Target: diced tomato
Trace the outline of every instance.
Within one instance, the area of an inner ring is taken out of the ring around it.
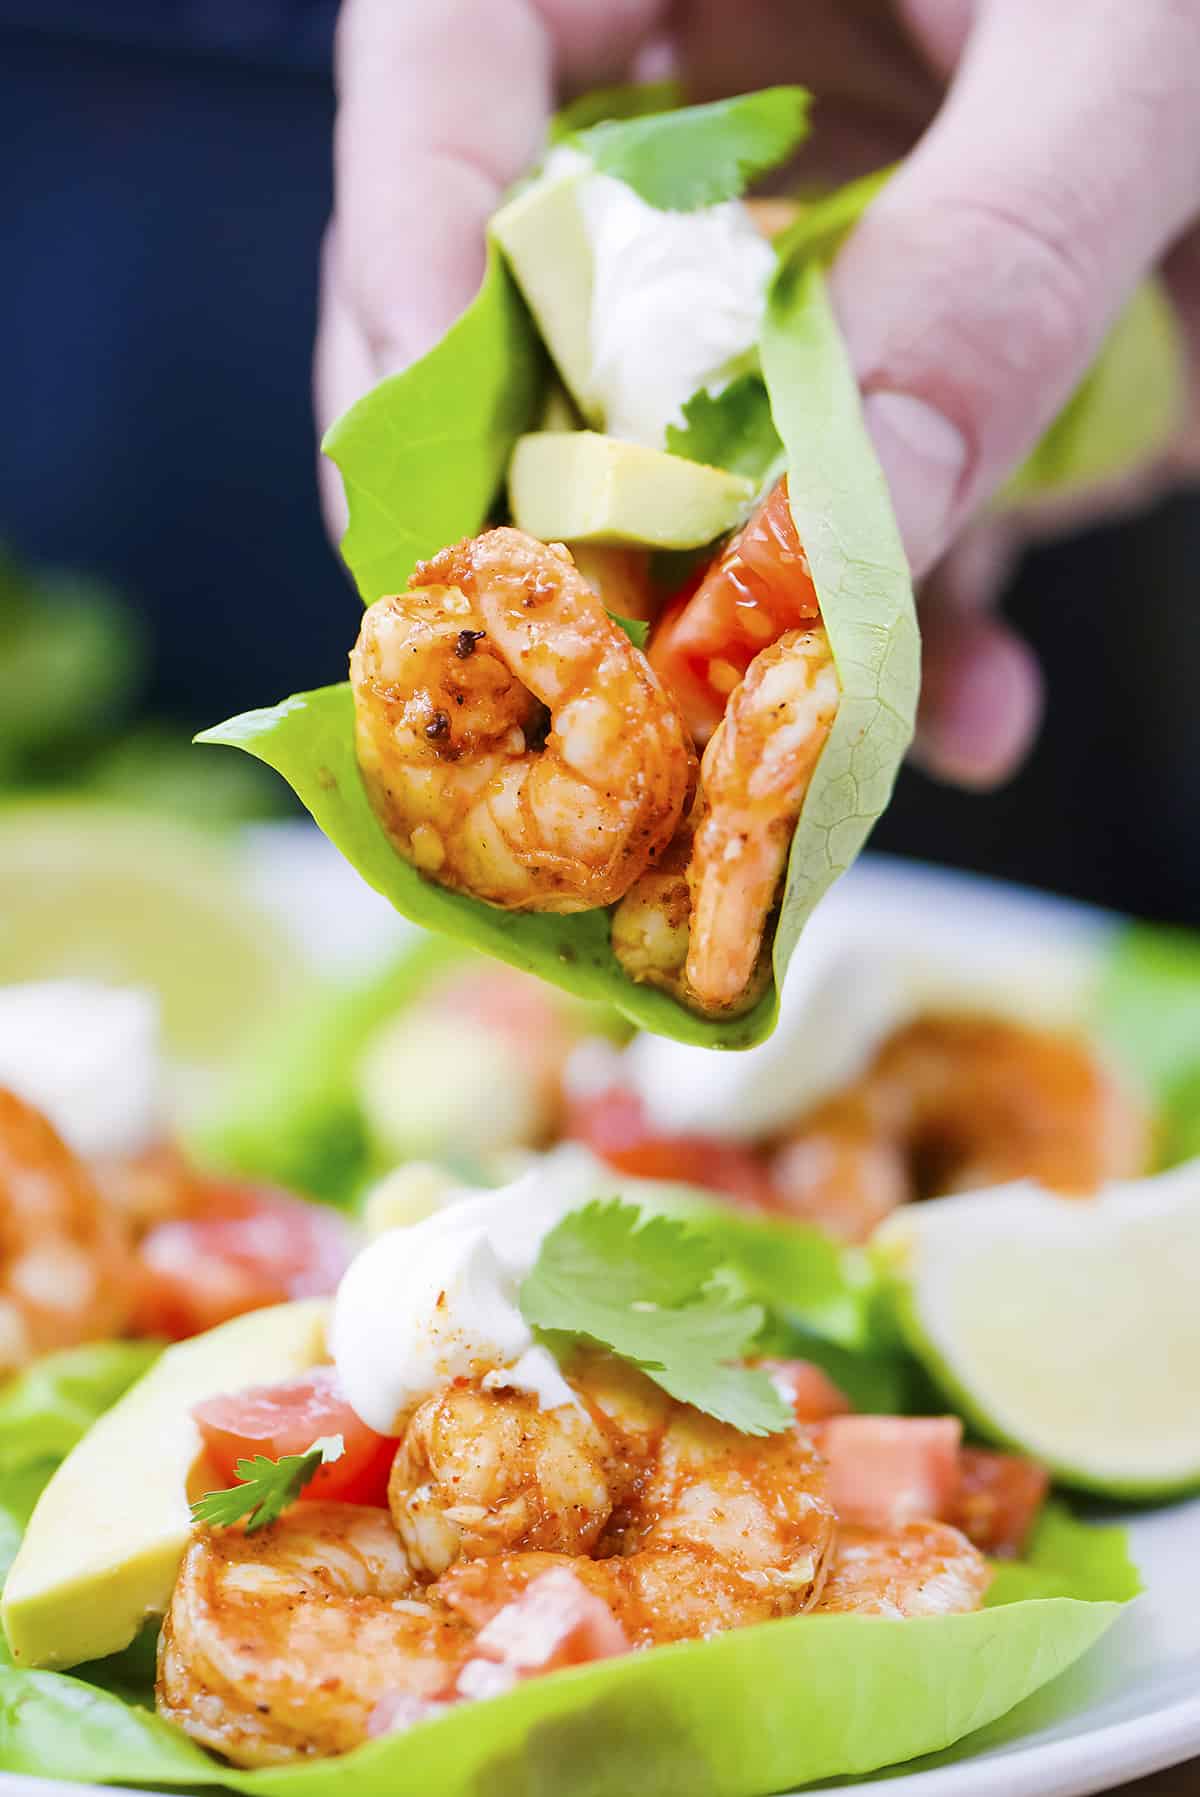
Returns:
[[[918,1520],[944,1520],[952,1514],[960,1493],[959,1456],[962,1428],[959,1418],[844,1415],[819,1425],[818,1442],[828,1462],[828,1496],[841,1523],[871,1529],[891,1529]]]
[[[651,636],[648,653],[651,664],[678,700],[698,741],[706,741],[722,716],[727,699],[757,654],[787,631],[810,624],[820,617],[819,601],[788,501],[786,478],[781,478],[742,530],[702,575],[697,585],[668,607]]]
[[[808,1361],[764,1358],[756,1364],[770,1376],[772,1382],[792,1406],[797,1422],[816,1423],[852,1412],[852,1406],[847,1398],[819,1367]]]
[[[138,1249],[144,1283],[135,1321],[138,1333],[179,1339],[198,1333],[245,1312],[300,1297],[332,1293],[353,1254],[353,1239],[347,1221],[329,1209],[273,1189],[207,1180],[198,1191],[201,1213],[155,1226],[144,1236]]]
[[[537,1577],[522,1594],[498,1611],[478,1634],[475,1644],[476,1655],[527,1677],[624,1653],[631,1648],[624,1629],[601,1597],[588,1589],[570,1569],[560,1566]]]
[[[1045,1468],[1023,1457],[973,1448],[964,1448],[960,1455],[961,1485],[957,1503],[945,1518],[959,1527],[982,1552],[1002,1558],[1019,1556],[1033,1525],[1049,1491],[1049,1476]]]
[[[301,1496],[375,1505],[385,1505],[388,1479],[398,1446],[397,1440],[376,1434],[357,1416],[340,1392],[333,1367],[319,1367],[287,1381],[208,1399],[192,1410],[215,1474],[226,1484],[234,1483],[236,1461],[262,1454],[272,1459],[308,1452],[316,1440],[340,1434],[344,1443],[343,1456],[320,1467]]]
[[[673,1135],[656,1132],[648,1123],[641,1098],[626,1088],[616,1086],[570,1103],[565,1134],[583,1142],[611,1166],[634,1177],[686,1183],[727,1194],[754,1208],[771,1208],[773,1192],[764,1164],[751,1150],[703,1135]]]

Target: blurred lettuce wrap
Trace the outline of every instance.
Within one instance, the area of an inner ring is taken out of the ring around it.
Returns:
[[[411,920],[619,1011],[638,1026],[687,1042],[726,1048],[746,1047],[771,1032],[777,1012],[777,992],[799,933],[827,886],[851,863],[886,804],[911,735],[919,685],[919,644],[911,584],[884,482],[864,427],[855,383],[819,271],[878,185],[875,177],[807,208],[781,238],[761,331],[718,392],[698,391],[667,435],[667,450],[737,475],[751,494],[785,471],[797,532],[808,556],[843,695],[836,722],[816,767],[794,835],[773,948],[773,983],[751,1011],[721,1020],[692,1012],[662,991],[633,982],[612,953],[609,912],[506,912],[426,879],[396,853],[369,804],[357,768],[350,686],[328,686],[228,721],[198,739],[239,747],[279,771],[360,875]],[[539,331],[495,235],[480,293],[439,344],[418,363],[374,388],[328,431],[324,447],[342,473],[350,513],[343,549],[365,603],[402,591],[416,561],[483,526],[500,493],[518,438],[534,429],[554,380]],[[604,97],[558,121],[555,153],[622,181],[648,205],[675,215],[735,198],[761,173],[788,158],[807,130],[803,91],[779,88],[705,106],[646,114],[636,92]],[[1166,386],[1175,348],[1162,308],[1141,300],[1130,324],[1116,332],[1085,397],[1073,401],[1073,422],[1042,456],[1047,478],[1063,485],[1074,463],[1095,460],[1100,431],[1138,456],[1169,427]],[[1131,386],[1156,412],[1136,420],[1126,401]]]

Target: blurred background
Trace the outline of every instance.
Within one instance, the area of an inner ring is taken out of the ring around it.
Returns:
[[[359,609],[318,519],[309,388],[318,248],[330,201],[332,0],[107,0],[0,0],[0,84],[7,139],[0,246],[0,350],[8,416],[0,466],[0,786],[8,795],[71,786],[192,817],[248,818],[287,810],[284,789],[244,758],[187,748],[192,728],[340,675]],[[1039,747],[1022,775],[994,796],[960,795],[908,770],[874,846],[1015,878],[1152,917],[1191,923],[1200,918],[1200,838],[1193,826],[1200,794],[1200,619],[1193,594],[1200,557],[1200,503],[1176,499],[1142,519],[1039,552],[1020,571],[1009,605],[1046,666],[1051,705]]]

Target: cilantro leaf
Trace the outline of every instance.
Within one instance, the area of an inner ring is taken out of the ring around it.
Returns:
[[[748,372],[733,381],[715,396],[702,388],[684,405],[684,426],[668,425],[666,447],[670,453],[761,480],[773,462],[782,455],[782,446],[772,418],[767,390],[761,376]]]
[[[789,1429],[793,1414],[764,1373],[734,1363],[749,1350],[764,1321],[763,1309],[720,1284],[720,1256],[703,1234],[674,1218],[658,1215],[647,1218],[638,1207],[618,1201],[592,1203],[566,1216],[543,1240],[536,1264],[521,1288],[520,1307],[530,1327],[562,1337],[585,1337],[630,1360],[667,1393],[752,1436]]]
[[[803,88],[780,86],[703,105],[649,115],[607,120],[575,133],[569,140],[588,156],[597,170],[623,180],[651,205],[662,210],[689,211],[740,196],[752,181],[790,156],[807,134],[808,95]]]
[[[211,1526],[228,1526],[246,1516],[246,1533],[252,1533],[274,1521],[311,1480],[320,1466],[338,1460],[344,1452],[344,1441],[341,1434],[318,1439],[303,1455],[285,1455],[275,1461],[263,1455],[237,1460],[235,1473],[238,1483],[232,1487],[208,1492],[190,1505],[193,1521]]]
[[[644,620],[627,618],[615,612],[609,612],[610,619],[624,632],[635,647],[645,650],[650,624]]]

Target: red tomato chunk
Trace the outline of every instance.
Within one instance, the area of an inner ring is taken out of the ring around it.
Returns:
[[[819,1425],[819,1444],[829,1463],[829,1497],[840,1520],[847,1525],[887,1531],[917,1520],[945,1520],[958,1502],[961,1480],[959,1461],[962,1427],[958,1417],[918,1418],[846,1414]]]
[[[567,1567],[552,1569],[534,1580],[520,1596],[496,1613],[480,1632],[475,1641],[475,1657],[462,1669],[456,1686],[460,1695],[478,1697],[509,1689],[520,1680],[628,1652],[631,1647],[623,1628],[601,1597],[589,1591]]]
[[[1044,1467],[1023,1457],[974,1448],[963,1448],[960,1459],[961,1483],[957,1505],[946,1519],[961,1529],[983,1552],[999,1558],[1019,1557],[1049,1491],[1049,1475]]]
[[[386,1504],[388,1478],[399,1442],[376,1434],[356,1415],[340,1392],[333,1367],[318,1367],[289,1381],[208,1399],[192,1409],[216,1477],[225,1484],[236,1483],[236,1461],[262,1454],[273,1460],[307,1452],[318,1439],[341,1434],[345,1453],[319,1469],[300,1496],[373,1505]]]
[[[353,1253],[353,1237],[346,1220],[330,1209],[271,1188],[205,1181],[201,1198],[202,1214],[161,1224],[149,1231],[140,1244],[139,1255],[145,1278],[137,1316],[138,1333],[180,1339],[202,1332],[245,1312],[293,1299],[333,1293]]]
[[[757,1363],[760,1370],[767,1372],[776,1387],[791,1405],[797,1421],[805,1424],[818,1423],[830,1418],[850,1413],[852,1409],[849,1401],[822,1369],[807,1361],[765,1358]]]
[[[571,1103],[566,1135],[581,1141],[608,1164],[632,1176],[691,1184],[710,1190],[723,1192],[754,1208],[771,1208],[773,1190],[764,1164],[751,1150],[700,1134],[672,1135],[655,1131],[647,1121],[642,1101],[635,1093],[621,1086]]]

